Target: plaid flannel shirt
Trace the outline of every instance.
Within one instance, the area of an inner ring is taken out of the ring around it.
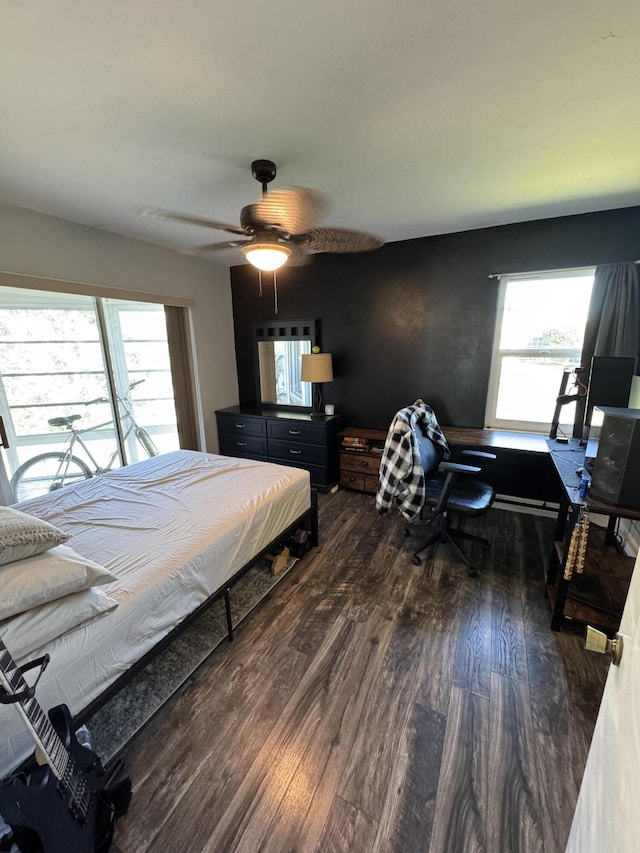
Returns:
[[[425,497],[425,480],[413,428],[419,424],[432,441],[442,446],[445,451],[445,459],[449,454],[449,448],[432,409],[419,399],[412,405],[404,408],[396,414],[387,435],[380,466],[378,491],[376,497],[376,508],[379,513],[386,513],[395,503],[403,516],[410,521],[418,516],[423,505]]]

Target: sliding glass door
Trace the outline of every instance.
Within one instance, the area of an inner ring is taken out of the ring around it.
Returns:
[[[126,464],[178,448],[178,438],[173,386],[167,337],[164,306],[151,303],[106,299],[101,301],[104,317],[110,364],[118,399],[119,416],[123,431],[123,451]]]
[[[78,479],[90,476],[179,447],[163,305],[0,287],[0,413],[3,417],[9,442],[5,455],[16,501],[68,485]]]

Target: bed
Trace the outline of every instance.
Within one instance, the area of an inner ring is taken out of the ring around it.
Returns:
[[[158,456],[17,505],[16,509],[51,523],[70,536],[67,546],[117,577],[100,588],[118,606],[24,655],[14,654],[19,664],[46,652],[52,659],[38,686],[37,699],[45,709],[65,702],[76,719],[87,707],[95,708],[141,659],[146,659],[158,644],[190,616],[223,592],[227,597],[234,582],[263,552],[304,523],[313,539],[317,535],[309,474],[305,470],[249,460],[188,451],[178,451]],[[0,709],[0,778],[24,760],[34,747],[16,710],[3,705]]]

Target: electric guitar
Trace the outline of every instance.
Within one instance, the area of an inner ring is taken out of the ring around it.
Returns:
[[[95,753],[80,743],[75,734],[69,709],[64,704],[51,709],[47,717],[35,698],[35,688],[49,661],[48,654],[19,668],[0,638],[0,704],[14,704],[36,743],[34,760],[0,783],[0,814],[12,831],[12,840],[22,853],[104,853],[111,845],[116,817],[126,813],[131,796],[131,783],[128,778],[112,785],[122,766],[121,761],[108,776]],[[41,668],[33,686],[27,684],[23,673],[35,667]]]

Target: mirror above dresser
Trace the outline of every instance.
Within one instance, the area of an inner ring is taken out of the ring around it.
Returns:
[[[310,410],[312,405],[312,384],[301,381],[301,373],[302,355],[311,353],[316,344],[318,321],[312,319],[277,322],[255,323],[253,329],[256,383],[256,397],[259,406],[267,408]]]

